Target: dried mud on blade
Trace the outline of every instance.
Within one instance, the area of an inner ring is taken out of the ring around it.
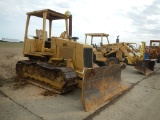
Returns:
[[[145,75],[149,75],[150,74],[154,71],[155,61],[153,60],[154,61],[148,60],[141,60],[143,61],[138,61],[134,67],[136,69]]]
[[[88,111],[111,99],[122,93],[126,88],[125,86],[121,84],[121,66],[119,65],[115,65],[111,66],[107,66],[99,67],[91,69],[85,69],[84,74],[82,89],[82,101],[86,110],[87,111]]]

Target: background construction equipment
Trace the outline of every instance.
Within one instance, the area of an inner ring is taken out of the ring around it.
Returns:
[[[110,66],[116,64],[120,64],[124,67],[121,68],[125,68],[124,63],[126,63],[126,56],[128,61],[132,64],[136,66],[134,67],[139,71],[145,75],[147,75],[151,73],[154,69],[155,61],[149,60],[147,60],[147,63],[144,59],[143,61],[143,54],[142,54],[138,51],[132,46],[128,43],[123,42],[119,42],[119,40],[118,39],[118,43],[109,43],[109,42],[108,38],[109,34],[101,33],[88,33],[84,34],[86,35],[85,43],[87,43],[87,36],[91,36],[91,44],[92,44],[94,48],[93,52],[94,56],[94,60],[93,61],[98,64],[102,66],[105,65]],[[98,46],[93,44],[93,37],[99,37],[101,38],[100,43]],[[103,44],[103,37],[106,37],[107,39],[108,44]],[[145,43],[142,43],[143,47],[142,50],[144,50],[144,47]]]
[[[149,51],[145,53],[147,53],[149,58],[152,59],[157,59],[157,62],[160,63],[160,40],[150,40],[150,42]]]

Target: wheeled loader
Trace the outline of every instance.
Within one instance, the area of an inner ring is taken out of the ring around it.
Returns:
[[[109,42],[108,38],[109,34],[101,33],[86,33],[85,36],[85,43],[87,43],[87,37],[89,36],[91,37],[91,41],[90,44],[93,45],[94,48],[93,53],[94,57],[93,61],[101,66],[108,65],[106,66],[111,66],[117,64],[121,64],[123,69],[124,68],[125,68],[124,62],[125,64],[127,60],[132,64],[133,64],[136,69],[145,75],[148,75],[154,71],[155,60],[149,60],[151,59],[145,60],[143,60],[143,54],[142,54],[131,45],[131,44],[123,42],[119,42],[119,39],[117,43],[109,43]],[[97,37],[101,38],[96,41],[101,42],[97,45],[93,43],[93,37]],[[107,41],[107,44],[103,44],[103,40],[105,37]],[[144,42],[142,44],[144,47]],[[143,51],[145,50],[143,49],[142,49]],[[127,59],[126,58],[127,56]]]
[[[77,37],[72,37],[72,16],[68,10],[64,15],[55,11],[48,9],[43,10],[35,11],[27,13],[27,17],[25,33],[24,38],[24,46],[23,53],[25,57],[28,57],[28,60],[22,60],[17,62],[16,67],[16,71],[18,76],[24,78],[30,78],[25,80],[42,86],[40,87],[48,88],[60,94],[73,90],[76,86],[82,88],[82,102],[86,110],[87,111],[98,106],[99,105],[123,92],[125,90],[125,86],[121,84],[121,65],[107,66],[100,67],[93,64],[93,46],[91,45],[79,43],[77,41]],[[42,29],[36,29],[36,35],[31,38],[28,37],[28,33],[30,18],[34,16],[42,19]],[[52,33],[55,28],[58,21],[64,21],[65,25],[65,29],[60,36],[56,37]],[[46,28],[46,24],[48,21],[49,39],[48,36]],[[51,24],[55,22],[56,24]]]

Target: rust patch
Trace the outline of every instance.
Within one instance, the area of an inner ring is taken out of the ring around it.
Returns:
[[[123,92],[126,88],[126,87],[121,84],[121,66],[119,65],[114,65],[112,66],[107,66],[90,69],[86,69],[84,75],[83,85],[82,94],[82,100],[85,107],[86,111],[88,111],[94,108],[107,101]]]

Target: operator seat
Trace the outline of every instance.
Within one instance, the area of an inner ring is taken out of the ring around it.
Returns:
[[[37,35],[38,39],[42,39],[43,37],[43,32],[40,28],[39,31],[37,28],[36,30],[36,37]],[[47,31],[45,31],[45,39],[46,41],[48,37],[47,36]]]
[[[45,31],[45,48],[50,48],[51,47],[51,43],[50,38],[47,37],[47,31]],[[38,38],[38,39],[42,40],[43,36],[43,32],[40,28],[40,30],[36,29],[36,34]]]

